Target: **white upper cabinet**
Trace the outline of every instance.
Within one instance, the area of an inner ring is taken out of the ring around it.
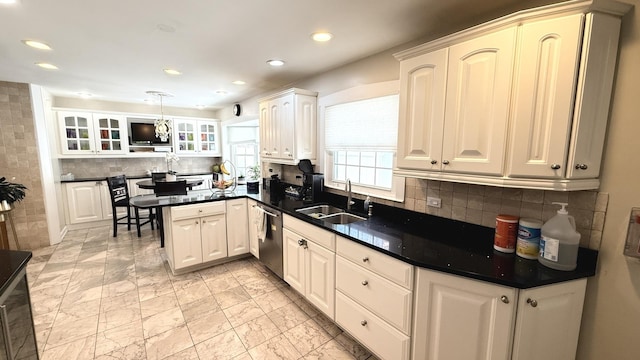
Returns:
[[[221,156],[221,152],[219,128],[219,122],[214,120],[199,120],[174,118],[173,123],[173,128],[174,136],[173,143],[175,151],[178,154],[193,155]]]
[[[402,176],[489,185],[537,189],[568,190],[597,189],[616,62],[621,17],[630,9],[630,5],[609,1],[575,1],[521,11],[396,54],[400,61],[401,81],[397,174]]]
[[[439,170],[442,150],[442,137],[444,118],[448,48],[435,51],[400,62],[400,75],[401,91],[404,95],[400,97],[400,117],[404,120],[399,122],[398,137],[398,154],[397,161],[398,167],[412,169]]]
[[[291,89],[262,99],[259,104],[260,122],[260,137],[261,149],[260,154],[263,160],[275,163],[290,164],[297,164],[300,159],[316,160],[317,131],[316,127],[317,93],[299,89]]]
[[[512,27],[504,30],[479,37],[450,47],[449,51],[447,85],[443,142],[442,169],[451,172],[461,172],[494,175],[501,175],[506,138],[511,80],[516,36],[516,28]]]
[[[66,154],[106,155],[111,154],[125,154],[128,150],[128,135],[126,121],[123,116],[115,115],[96,114],[79,112],[58,112],[61,153]]]
[[[521,42],[518,66],[513,88],[514,102],[511,142],[511,157],[508,175],[515,177],[537,177],[562,178],[565,171],[570,134],[573,97],[575,88],[583,23],[583,13],[570,16],[524,24],[521,28]]]

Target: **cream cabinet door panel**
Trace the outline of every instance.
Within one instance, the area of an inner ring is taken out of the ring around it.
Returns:
[[[293,154],[295,143],[294,131],[297,124],[294,123],[295,117],[295,105],[294,101],[295,97],[293,93],[282,98],[278,99],[279,111],[278,124],[275,130],[278,134],[278,141],[279,145],[277,157],[285,159],[293,159]]]
[[[444,120],[448,49],[442,49],[400,62],[400,81],[401,91],[398,136],[398,147],[397,167],[404,168],[426,170],[439,170],[441,165],[442,136]]]
[[[598,177],[604,145],[618,49],[618,44],[621,22],[620,18],[598,13],[591,13],[586,15],[585,32],[581,57],[583,59],[579,74],[572,130],[572,136],[567,173],[567,178],[574,179]]]
[[[247,203],[247,199],[241,198],[243,199],[226,200],[226,207],[227,231],[228,256],[234,256],[249,253],[249,236]]]
[[[512,333],[515,316],[516,289],[505,287],[418,268],[417,272],[415,303],[414,308],[413,355],[415,359],[470,359],[497,360],[510,358]],[[505,301],[500,300],[504,297]]]
[[[313,304],[333,320],[335,317],[335,278],[336,274],[335,261],[335,253],[325,248],[310,241],[306,242],[308,247],[305,252],[306,270],[305,284],[306,290],[305,297]]]
[[[102,209],[101,190],[100,182],[79,182],[75,183],[67,183],[66,186],[67,204],[69,213],[69,223],[71,224],[95,221],[103,219]]]
[[[453,172],[464,172],[491,175],[502,175],[505,149],[512,72],[516,39],[516,27],[506,29],[451,46],[449,50],[446,104],[442,162],[442,171]]]
[[[521,44],[514,89],[514,107],[512,119],[511,152],[510,166],[508,176],[525,177],[563,178],[565,171],[573,108],[573,100],[577,74],[584,15],[576,15],[524,24],[521,29]]]
[[[278,101],[274,100],[269,102],[268,107],[269,114],[267,118],[268,120],[268,134],[267,138],[271,141],[267,142],[270,146],[268,154],[269,158],[276,158],[280,157],[280,142],[281,134],[279,130],[279,121],[281,110],[280,105]]]
[[[586,278],[575,281],[525,290],[521,291],[518,303],[518,310],[514,340],[513,355],[514,359],[524,360],[535,359],[555,360],[574,359],[576,355],[586,284]]]
[[[295,118],[295,143],[294,148],[297,154],[293,156],[298,159],[316,159],[316,154],[317,140],[318,132],[316,126],[317,98],[315,97],[303,95],[296,95]]]
[[[217,215],[200,218],[201,224],[201,234],[200,234],[202,245],[202,254],[203,262],[211,261],[228,257],[227,256],[227,235],[225,219],[225,215]]]
[[[249,250],[252,255],[259,259],[259,249],[258,228],[257,230],[258,223],[262,218],[263,214],[260,210],[256,211],[257,202],[253,200],[248,200],[248,209],[249,245]]]
[[[201,235],[200,218],[193,219],[187,219],[175,221],[171,224],[172,228],[172,248],[175,269],[179,269],[190,266],[202,263],[203,258],[202,256]]]
[[[289,285],[301,294],[305,295],[305,250],[303,246],[299,244],[300,236],[293,232],[285,228],[283,231],[283,257],[284,279]]]
[[[271,119],[270,118],[270,114],[269,101],[259,103],[259,120],[260,142],[260,153],[262,157],[268,157],[272,144],[270,126]]]

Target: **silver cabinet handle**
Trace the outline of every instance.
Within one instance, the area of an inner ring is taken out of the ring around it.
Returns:
[[[195,224],[199,224],[199,220],[198,222],[196,219]]]
[[[538,304],[536,300],[533,300],[529,298],[525,301],[533,307],[537,307]]]
[[[367,325],[367,321],[365,320],[363,320],[359,323],[363,326],[366,326]]]
[[[586,164],[576,164],[575,167],[575,169],[584,170],[588,169],[588,165]]]
[[[450,163],[448,160],[444,160],[443,159],[442,164],[447,165]]]
[[[199,213],[203,213],[201,212],[204,210],[200,209],[198,211]]]
[[[1,340],[6,342],[6,349],[5,347],[7,359],[14,359],[15,355],[12,347],[12,343],[11,338],[10,329],[8,321],[8,317],[5,305],[0,305],[0,326],[2,326],[2,331],[4,334],[4,339]]]
[[[368,262],[369,260],[369,258],[367,257],[365,257],[361,260],[364,262]]]
[[[510,300],[509,299],[506,295],[502,295],[500,299],[503,303],[508,304],[509,304]]]
[[[558,164],[552,164],[551,167],[551,169],[556,170],[560,169],[562,167]]]
[[[299,246],[303,246],[305,250],[306,249],[308,248],[307,241],[304,239],[299,239],[298,242]]]
[[[433,165],[437,164],[437,160],[431,160],[430,164],[431,163]]]
[[[364,286],[367,286],[368,285],[368,281],[366,280],[365,280],[360,283]]]

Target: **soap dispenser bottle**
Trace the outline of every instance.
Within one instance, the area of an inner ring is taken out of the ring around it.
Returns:
[[[569,204],[554,202],[553,204],[561,205],[561,209],[557,211],[557,214],[546,222],[542,227],[541,232],[540,247],[538,259],[541,264],[556,270],[571,271],[575,269],[577,265],[577,259],[580,237],[580,233],[576,231],[575,221],[565,208]]]

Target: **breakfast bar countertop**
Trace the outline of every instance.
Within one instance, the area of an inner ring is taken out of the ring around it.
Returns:
[[[32,252],[26,251],[0,250],[0,296],[4,293],[6,289],[18,275],[27,265],[28,261],[32,258]]]
[[[289,215],[315,225],[363,245],[416,266],[507,286],[523,289],[563,282],[588,277],[595,275],[598,252],[585,248],[579,248],[578,265],[574,271],[560,271],[551,269],[539,264],[537,260],[524,259],[513,254],[504,254],[493,249],[494,228],[487,227],[415,212],[378,204],[374,204],[374,215],[365,220],[346,224],[330,224],[300,213],[295,210],[312,205],[295,199],[280,196],[273,198],[266,192],[255,194],[247,194],[245,186],[238,186],[236,190],[231,192],[204,190],[190,191],[188,195],[157,198],[153,195],[145,195],[132,198],[138,207],[154,207],[175,206],[245,197],[276,207]],[[340,207],[342,197],[329,195],[322,203],[328,203]]]

